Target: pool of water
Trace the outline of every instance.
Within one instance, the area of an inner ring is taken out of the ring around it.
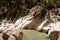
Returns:
[[[49,40],[48,35],[47,37],[47,33],[46,35],[45,33],[34,30],[29,30],[23,29],[23,40]]]

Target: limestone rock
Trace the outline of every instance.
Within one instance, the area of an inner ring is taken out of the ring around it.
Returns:
[[[60,33],[60,21],[53,23],[50,25],[51,27],[49,31],[48,32],[48,36],[49,36],[51,40],[60,40],[60,35],[59,37]]]
[[[22,40],[23,33],[22,33],[20,28],[16,28],[13,30],[5,30],[3,33],[2,38],[5,40]]]
[[[43,32],[48,33],[48,31],[49,31],[51,27],[43,27]]]
[[[3,28],[2,29],[0,29],[0,31],[2,30],[2,32],[0,32],[0,40],[22,40],[23,34],[21,28],[17,26],[15,27],[15,25],[11,23],[6,23],[1,26],[1,27],[3,26]],[[4,26],[3,25],[4,25]]]
[[[41,16],[42,10],[43,10],[41,6],[38,5],[34,7],[30,10],[28,15],[23,17],[22,17],[15,22],[15,26],[17,23],[19,27],[24,28],[31,28],[29,29],[34,28],[35,28],[36,25],[39,24]],[[19,20],[20,20],[20,21],[19,22]]]
[[[53,26],[56,32],[56,28],[58,29],[60,22],[59,24],[60,18],[60,8],[52,8],[54,9],[48,10],[49,11],[45,14],[47,14],[46,17],[46,19],[38,26],[37,30],[43,30],[45,32],[49,32],[50,28],[49,28],[50,26],[53,30]],[[56,27],[55,29],[54,24]],[[48,19],[48,20],[47,21],[47,19]],[[57,24],[55,24],[55,23],[56,23]],[[48,29],[47,30],[47,28],[48,28]]]
[[[50,40],[58,40],[59,34],[59,32],[57,31],[53,31],[55,32],[51,32],[50,36],[49,34]]]

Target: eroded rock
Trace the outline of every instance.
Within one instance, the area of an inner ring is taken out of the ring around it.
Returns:
[[[50,37],[49,35],[50,39],[51,40],[58,40],[59,32],[57,31],[53,31],[55,32],[51,32]]]
[[[4,40],[22,40],[23,34],[20,28],[16,28],[12,29],[11,30],[9,29],[4,31],[2,37]]]
[[[1,29],[0,27],[0,32],[2,30],[2,32],[0,34],[0,39],[3,40],[22,40],[23,34],[21,28],[17,26],[15,28],[15,24],[11,23],[7,23],[1,22],[3,23],[2,27],[4,28]],[[3,26],[3,25],[4,25],[5,26]]]
[[[31,28],[29,29],[35,28],[36,25],[39,24],[41,16],[41,15],[43,8],[40,6],[38,5],[34,7],[30,10],[28,15],[23,17],[22,17],[15,22],[15,24],[20,24],[18,26],[22,28]]]

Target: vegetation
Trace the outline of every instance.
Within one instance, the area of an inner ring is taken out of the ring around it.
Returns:
[[[45,8],[50,9],[56,7],[60,7],[60,0],[0,0],[0,19],[2,19],[6,18],[11,21],[15,20],[20,17],[23,16],[27,15],[30,9],[35,6],[38,5],[40,5],[44,7]],[[10,15],[12,16],[9,16]]]

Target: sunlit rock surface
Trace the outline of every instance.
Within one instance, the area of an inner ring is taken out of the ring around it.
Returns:
[[[16,25],[22,28],[24,28],[24,26],[25,26],[31,22],[32,20],[29,19],[33,17],[26,16],[24,17],[23,17],[17,20],[15,24]]]
[[[45,29],[42,31],[47,32],[48,32],[48,36],[50,37],[50,40],[60,40],[60,9],[56,8],[58,9],[53,9],[49,11],[50,15],[50,19],[52,22],[42,29]]]
[[[28,15],[23,17],[22,17],[15,22],[15,26],[17,23],[19,27],[24,28],[31,28],[29,29],[34,28],[35,28],[35,27],[40,21],[41,15],[42,7],[41,7],[38,5],[34,7],[30,10]]]
[[[5,38],[5,36],[7,40],[22,40],[23,34],[20,28],[16,28],[12,30],[8,30],[10,29],[4,31],[2,36],[3,38],[4,40]],[[9,37],[6,37],[7,36]]]
[[[58,8],[54,8],[50,10],[49,9],[47,14],[49,14],[45,16],[47,16],[47,20],[46,18],[38,27],[37,30],[41,30],[45,31],[49,32],[47,31],[51,28],[49,27],[53,27],[53,25],[56,25],[54,24],[60,20],[60,9]],[[60,24],[59,22],[58,24]],[[56,26],[58,26],[57,24]]]
[[[51,27],[43,27],[43,32],[48,33],[48,31],[49,31]]]
[[[60,31],[60,21],[59,21],[55,23],[53,23],[50,25],[51,27],[49,31],[49,35],[48,33],[49,36],[51,32],[56,31]]]
[[[48,36],[49,36],[51,40],[60,40],[60,35],[59,37],[60,33],[60,21],[57,22],[53,23],[52,22],[49,26],[51,27],[48,32]]]
[[[0,40],[22,40],[23,34],[22,31],[20,27],[18,27],[14,24],[13,23],[9,23],[9,22],[3,22],[1,23],[1,27],[0,27]],[[15,27],[16,26],[16,27]]]
[[[42,24],[38,26],[37,29],[38,30],[43,30],[43,28],[47,26],[49,24],[50,24],[49,20],[47,19],[41,23]]]
[[[58,40],[59,38],[59,32],[58,31],[55,31],[51,32],[51,33],[49,37],[50,37],[50,40]]]

